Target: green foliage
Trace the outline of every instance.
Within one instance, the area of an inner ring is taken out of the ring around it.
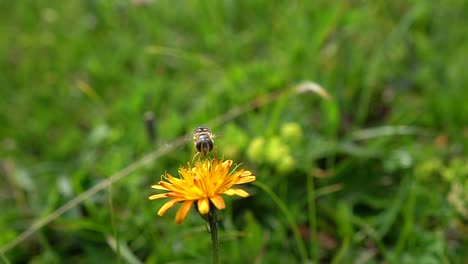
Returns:
[[[468,258],[468,76],[465,72],[468,61],[467,1],[263,1],[198,1],[136,0],[132,1],[4,1],[0,3],[0,232],[0,250],[33,224],[44,219],[60,206],[138,160],[145,154],[183,136],[190,140],[190,132],[200,124],[211,125],[212,120],[243,104],[246,111],[233,120],[223,119],[214,127],[216,152],[254,172],[260,184],[247,186],[250,197],[242,199],[227,198],[227,209],[222,211],[219,234],[221,263],[450,263],[461,263]],[[182,225],[175,224],[173,209],[161,217],[155,215],[164,201],[148,201],[148,196],[155,192],[149,188],[166,171],[176,176],[178,167],[191,159],[194,150],[191,141],[86,199],[0,256],[4,262],[57,263],[210,263],[210,238],[203,220],[192,211]],[[319,84],[332,96],[328,100],[313,93],[283,92],[308,79]],[[145,112],[154,112],[156,141],[151,143],[144,122]],[[268,104],[261,103],[278,96]]]

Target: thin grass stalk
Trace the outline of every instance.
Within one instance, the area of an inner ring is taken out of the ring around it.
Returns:
[[[119,234],[116,227],[115,223],[114,208],[112,196],[112,184],[110,184],[108,190],[109,190],[108,197],[108,201],[109,205],[111,222],[111,226],[115,240],[116,251],[118,262],[118,263],[122,263],[121,260],[121,255],[119,241]]]
[[[269,187],[258,180],[252,183],[252,184],[258,187],[268,194],[276,205],[277,205],[286,218],[295,238],[299,253],[303,263],[308,263],[307,251],[303,241],[301,237],[297,223],[295,222],[293,214],[289,211],[286,205]]]
[[[315,200],[316,196],[315,191],[315,185],[313,175],[308,175],[307,180],[307,191],[308,217],[310,233],[310,255],[314,263],[318,263],[318,254],[317,233],[317,225]]]

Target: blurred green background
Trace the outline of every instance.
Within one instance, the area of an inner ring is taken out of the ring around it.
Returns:
[[[178,167],[190,160],[194,152],[192,142],[172,150],[75,206],[12,248],[3,249],[34,223],[46,217],[63,204],[151,152],[172,143],[175,138],[188,137],[196,125],[207,124],[233,108],[259,103],[258,98],[275,95],[305,81],[312,81],[322,86],[332,98],[327,100],[312,93],[284,95],[269,103],[250,109],[233,119],[223,119],[213,127],[218,154],[233,160],[257,174],[257,183],[244,186],[252,195],[245,199],[228,198],[220,226],[220,263],[465,263],[468,256],[468,33],[468,1],[180,1],[154,0],[112,1],[0,1],[0,194],[0,260],[9,263],[210,263],[210,238],[202,219],[192,210],[182,225],[174,223],[175,208],[160,218],[156,213],[164,201],[148,201],[148,196],[156,192],[150,188],[166,171],[176,175]],[[149,140],[144,120],[147,111],[155,115],[155,143]]]

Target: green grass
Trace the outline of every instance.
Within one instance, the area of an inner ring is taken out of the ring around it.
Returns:
[[[468,258],[468,77],[468,35],[466,17],[468,1],[273,1],[159,1],[144,5],[129,1],[5,1],[0,3],[0,238],[0,260],[6,263],[210,263],[210,238],[204,222],[193,210],[182,225],[176,225],[174,208],[161,218],[156,213],[164,201],[148,201],[148,195],[155,193],[150,188],[165,171],[175,174],[179,166],[190,160],[194,151],[192,144],[174,145],[159,157],[144,156],[190,134],[198,124],[214,124],[218,154],[235,161],[256,174],[258,183],[246,186],[252,196],[242,199],[228,198],[219,231],[221,263],[461,263]],[[305,81],[318,83],[333,97],[328,101],[313,93],[276,95]],[[154,112],[156,123],[156,142],[152,145],[145,130],[144,113]],[[231,118],[221,115],[242,105],[251,107]],[[78,202],[57,215],[51,213],[73,199]],[[20,235],[35,223],[38,228],[22,240]],[[19,243],[5,250],[14,239]],[[95,184],[104,184],[93,191]]]

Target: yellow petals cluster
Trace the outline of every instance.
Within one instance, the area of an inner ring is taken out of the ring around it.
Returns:
[[[171,174],[167,173],[163,176],[161,181],[151,187],[154,189],[166,191],[165,193],[156,194],[149,197],[150,200],[165,198],[171,199],[163,205],[158,212],[158,216],[162,216],[168,210],[180,202],[183,202],[176,215],[176,221],[178,224],[182,223],[191,207],[196,202],[197,207],[200,214],[205,215],[210,212],[210,204],[214,205],[217,209],[225,209],[224,199],[220,196],[223,194],[230,195],[237,195],[242,197],[246,197],[250,194],[243,190],[238,188],[233,188],[234,185],[242,184],[254,181],[256,178],[252,175],[251,171],[245,170],[236,170],[237,167],[231,169],[233,162],[232,160],[225,160],[214,158],[207,158],[202,160],[198,160],[186,167],[179,168],[179,172],[180,178],[173,177]]]

